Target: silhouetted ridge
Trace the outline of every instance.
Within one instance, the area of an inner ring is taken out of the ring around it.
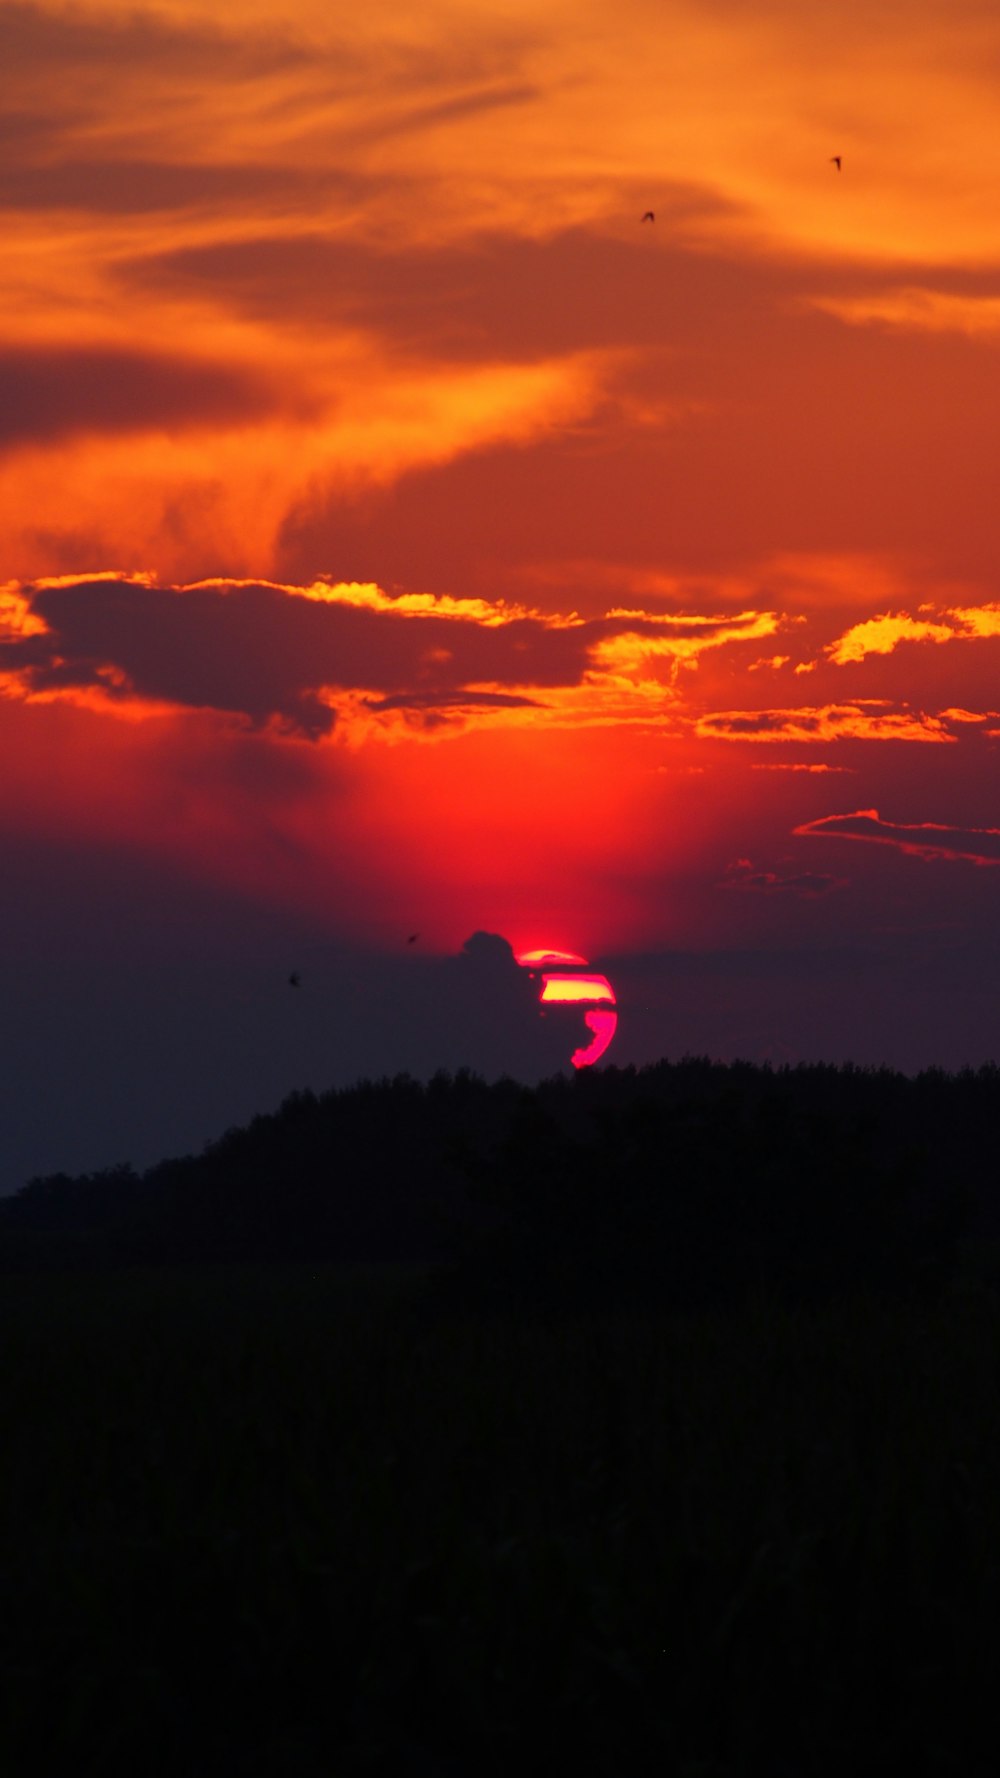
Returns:
[[[636,1070],[608,1067],[526,1089],[507,1079],[491,1085],[465,1071],[421,1084],[405,1075],[325,1093],[295,1092],[275,1112],[228,1131],[197,1156],[166,1160],[139,1175],[126,1165],[74,1178],[59,1174],[35,1179],[0,1206],[0,1265],[9,1270],[44,1265],[147,1263],[394,1260],[434,1265],[439,1300],[468,1308],[712,1301],[762,1287],[805,1298],[843,1288],[926,1289],[947,1275],[961,1233],[1000,1230],[994,1139],[1000,1111],[1000,1070],[994,1065],[953,1075],[931,1070],[913,1079],[885,1070],[806,1065],[778,1069],[689,1058]]]

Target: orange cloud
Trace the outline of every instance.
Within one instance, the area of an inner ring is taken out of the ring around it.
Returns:
[[[861,660],[868,654],[886,654],[891,652],[904,640],[926,641],[931,640],[940,642],[952,639],[955,632],[952,626],[914,619],[904,615],[884,614],[854,626],[835,642],[829,645],[826,651],[837,666]]]
[[[8,694],[35,700],[62,697],[135,715],[143,709],[208,709],[315,740],[339,731],[349,740],[375,734],[430,733],[474,721],[538,719],[548,709],[555,724],[618,723],[662,714],[666,693],[656,674],[661,662],[669,672],[705,651],[752,639],[774,628],[773,614],[742,613],[731,619],[698,614],[669,616],[629,609],[586,620],[575,613],[542,613],[509,603],[416,594],[391,596],[372,583],[319,582],[303,589],[265,581],[204,581],[181,587],[161,586],[150,575],[125,578],[106,573],[81,580],[56,576],[6,593],[7,636],[0,640],[0,669]]]
[[[803,301],[852,325],[880,325],[890,329],[935,333],[959,333],[974,338],[992,340],[1000,336],[1000,297],[950,293],[931,289],[902,287],[881,293],[850,297],[809,297]]]
[[[698,615],[659,615],[613,608],[608,614],[608,626],[615,625],[615,633],[608,634],[596,643],[592,652],[593,669],[615,680],[623,678],[641,683],[652,681],[658,695],[661,689],[657,677],[659,663],[666,662],[672,679],[681,665],[693,665],[704,651],[734,642],[754,640],[773,634],[780,626],[780,620],[774,612],[741,612],[728,619]]]
[[[953,706],[940,712],[941,718],[953,723],[974,725],[997,719],[1000,713],[994,711],[980,712],[975,712]]]
[[[826,742],[847,739],[873,741],[950,742],[954,739],[939,718],[906,710],[890,710],[879,700],[865,700],[852,704],[781,710],[735,711],[713,713],[696,719],[696,733],[704,738],[759,742]]]
[[[51,538],[86,536],[104,557],[120,555],[188,572],[220,550],[229,570],[269,564],[287,516],[338,487],[349,495],[499,442],[521,446],[587,418],[606,397],[620,360],[607,354],[582,353],[539,363],[441,367],[389,364],[363,340],[327,340],[307,361],[266,336],[257,342],[257,355],[270,366],[267,377],[249,375],[236,360],[227,370],[214,327],[195,331],[200,359],[156,362],[94,349],[63,358],[86,367],[71,379],[47,364],[48,405],[24,398],[8,410],[7,429],[20,425],[0,466],[0,509],[9,559],[29,573],[52,571]],[[111,408],[95,391],[103,377],[119,392]],[[73,439],[85,432],[85,452]]]
[[[945,643],[954,640],[984,639],[1000,636],[1000,604],[987,604],[980,607],[961,608],[943,612],[940,621],[914,619],[903,613],[892,615],[886,613],[854,626],[827,648],[826,652],[836,665],[860,661],[870,654],[889,654],[904,641]],[[923,610],[933,609],[926,605]]]

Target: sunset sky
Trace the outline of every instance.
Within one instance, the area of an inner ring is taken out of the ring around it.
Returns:
[[[4,978],[0,1060],[0,1191],[36,1171],[150,1161],[197,1145],[290,1092],[402,1068],[542,1069],[556,1052],[522,1035],[521,976],[507,951],[553,947],[578,954],[615,986],[619,1020],[609,1062],[683,1055],[955,1067],[1000,1056],[1000,583],[1000,12],[986,0],[881,0],[850,10],[810,0],[462,0],[352,7],[334,0],[0,3],[2,270],[0,274],[0,899]]]

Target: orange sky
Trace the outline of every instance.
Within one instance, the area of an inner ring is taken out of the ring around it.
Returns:
[[[107,847],[386,953],[417,925],[429,951],[452,955],[474,929],[607,958],[966,930],[993,943],[1000,727],[1000,379],[1000,14],[983,0],[887,0],[849,11],[812,0],[572,0],[403,5],[84,1],[74,5],[0,4],[3,266],[0,275],[0,833],[61,846],[68,862]]]

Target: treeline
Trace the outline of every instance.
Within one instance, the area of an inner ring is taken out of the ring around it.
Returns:
[[[713,1302],[765,1287],[797,1300],[858,1288],[934,1291],[949,1277],[961,1236],[1000,1233],[1000,1198],[996,1146],[1000,1115],[1000,1067],[908,1077],[886,1070],[805,1065],[781,1069],[689,1059],[642,1068],[591,1070],[526,1089],[507,1079],[491,1085],[466,1071],[421,1084],[405,1076],[326,1093],[294,1093],[273,1113],[223,1135],[195,1156],[166,1160],[140,1174],[125,1165],[85,1175],[37,1177],[0,1205],[0,1270],[157,1264],[391,1261],[430,1265],[439,1303],[473,1309]]]

